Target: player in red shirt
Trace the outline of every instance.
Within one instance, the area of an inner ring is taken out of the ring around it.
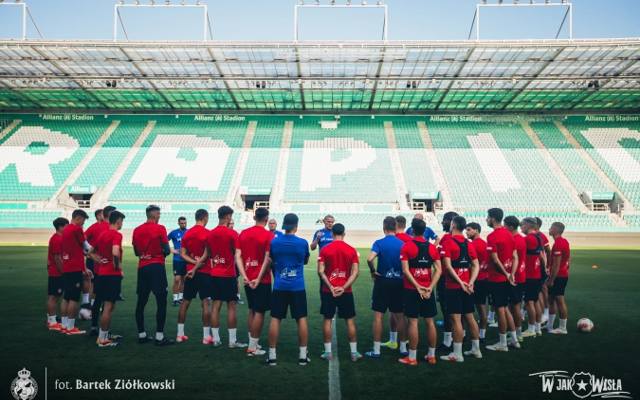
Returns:
[[[185,335],[184,326],[186,319],[186,315],[191,303],[196,296],[199,295],[202,307],[202,317],[203,335],[202,344],[207,345],[215,344],[212,335],[210,319],[211,315],[211,299],[213,287],[211,274],[211,263],[206,263],[196,271],[195,266],[204,253],[209,232],[206,228],[209,218],[209,214],[207,210],[203,209],[198,209],[195,213],[195,225],[186,231],[182,239],[180,252],[181,256],[186,262],[186,271],[183,294],[183,301],[180,306],[178,314],[177,335],[176,342],[180,343],[188,340],[188,336]]]
[[[259,207],[255,210],[254,217],[255,225],[242,231],[239,236],[239,246],[236,250],[236,264],[244,282],[245,290],[249,311],[248,315],[249,345],[246,352],[248,356],[264,355],[265,351],[259,348],[259,341],[263,327],[265,312],[270,310],[271,294],[271,275],[269,271],[269,260],[270,244],[274,234],[265,228],[270,217],[268,208]]]
[[[445,353],[448,354],[452,351],[452,345],[453,341],[452,336],[452,332],[451,319],[446,308],[445,291],[446,291],[444,279],[440,279],[437,288],[437,300],[440,305],[443,317],[443,340],[442,344],[438,349]],[[440,241],[436,244],[441,260],[444,256],[444,246],[451,238],[450,230],[451,220],[459,214],[453,211],[449,211],[444,214],[442,220],[442,228],[445,233],[440,239]]]
[[[511,291],[510,287],[515,285],[515,276],[516,268],[512,267],[518,264],[517,253],[513,236],[502,224],[504,213],[502,209],[496,208],[488,209],[487,224],[494,231],[487,236],[487,250],[490,257],[488,279],[490,283],[490,290],[498,318],[499,342],[493,345],[486,346],[487,350],[508,352],[507,328],[511,334],[512,340],[511,345],[517,348],[521,347],[518,342],[513,319],[507,308]]]
[[[137,289],[136,320],[138,331],[138,342],[142,344],[151,341],[145,330],[144,319],[144,310],[148,301],[150,294],[153,293],[157,303],[155,344],[159,346],[173,345],[175,341],[164,336],[164,329],[166,318],[168,287],[165,266],[165,258],[171,253],[167,236],[166,228],[158,223],[160,218],[160,207],[151,204],[145,209],[147,221],[134,229],[132,237],[132,242],[135,254],[139,258],[137,274]]]
[[[509,309],[513,318],[516,329],[516,337],[519,343],[523,341],[522,332],[522,303],[524,298],[526,278],[525,262],[526,250],[526,243],[524,238],[519,231],[520,222],[516,216],[509,216],[504,219],[504,225],[514,237],[515,246],[518,256],[518,264],[514,277],[516,285],[511,287],[511,291],[509,299]]]
[[[467,238],[472,241],[478,258],[479,270],[474,286],[474,292],[473,294],[475,306],[479,316],[479,338],[482,343],[485,339],[488,322],[487,313],[487,302],[489,294],[488,269],[488,257],[486,241],[482,239],[480,235],[481,231],[481,225],[475,222],[471,222],[466,225],[465,231]]]
[[[85,230],[85,237],[90,246],[94,247],[98,236],[103,232],[108,229],[109,225],[103,213],[103,209],[95,209],[94,214],[96,221]],[[81,308],[92,308],[92,304],[95,297],[93,285],[96,274],[94,270],[94,261],[88,256],[85,261],[87,269],[91,270],[94,275],[94,279],[88,279],[85,277],[83,284],[83,290]]]
[[[117,347],[119,335],[110,335],[109,330],[116,302],[120,299],[123,275],[122,268],[123,253],[122,246],[122,235],[119,231],[121,230],[125,216],[118,211],[109,211],[108,223],[110,228],[101,233],[94,241],[95,245],[88,254],[94,261],[99,273],[95,280],[96,301],[104,304],[100,319],[100,327],[96,344],[100,347]]]
[[[327,360],[331,360],[333,356],[331,344],[332,340],[332,320],[337,312],[339,318],[344,319],[346,323],[352,361],[357,361],[363,357],[357,350],[357,344],[355,318],[356,314],[352,286],[358,276],[359,257],[357,250],[344,241],[345,229],[343,224],[337,223],[332,226],[332,233],[333,241],[320,250],[318,258],[318,272],[321,282],[321,306],[320,313],[324,316],[323,326],[324,348],[321,358]]]
[[[402,248],[400,258],[404,277],[403,281],[404,291],[404,314],[408,319],[409,355],[398,360],[401,363],[414,366],[418,364],[417,357],[417,349],[419,336],[418,327],[418,318],[424,318],[427,330],[428,350],[425,360],[430,364],[436,364],[435,349],[437,338],[437,333],[433,318],[437,313],[436,305],[433,290],[440,278],[441,273],[440,256],[435,246],[427,242],[423,236],[426,226],[424,220],[414,219],[412,223],[412,228],[415,235],[413,241],[405,243]]]
[[[52,222],[56,232],[50,237],[48,245],[48,254],[47,261],[48,283],[47,316],[48,314],[47,326],[49,330],[56,331],[62,331],[63,325],[57,322],[57,316],[56,312],[58,300],[62,297],[63,292],[62,263],[62,234],[64,227],[70,223],[66,218],[59,217]],[[61,304],[61,311],[64,310],[66,303]]]
[[[463,314],[470,333],[472,346],[471,350],[464,353],[466,355],[482,358],[479,339],[479,329],[473,314],[474,308],[474,300],[473,296],[475,281],[479,271],[479,265],[476,251],[474,245],[463,236],[463,232],[467,224],[466,219],[461,216],[457,216],[452,219],[450,227],[451,239],[447,241],[443,247],[444,253],[443,262],[444,266],[446,307],[451,319],[453,338],[453,352],[440,358],[447,361],[463,362],[462,342],[464,337],[462,322]]]
[[[91,322],[90,335],[97,337],[99,332],[98,325],[98,321],[100,314],[102,305],[101,302],[96,300],[93,285],[99,273],[99,265],[94,269],[94,260],[90,257],[86,257],[86,267],[92,271],[94,276],[92,280],[88,280],[91,284],[91,289],[93,298],[91,300]],[[109,229],[109,219],[110,213],[116,209],[114,206],[106,206],[101,212],[102,221],[94,223],[85,231],[85,235],[89,244],[94,248],[97,239],[101,233]],[[98,219],[97,212],[96,210],[96,219]],[[87,280],[85,280],[85,288],[86,286]]]
[[[210,231],[208,235],[204,252],[195,267],[196,270],[200,269],[205,262],[211,262],[212,290],[212,298],[213,302],[210,322],[212,327],[214,345],[219,345],[220,339],[219,332],[221,307],[223,302],[227,302],[227,323],[229,335],[229,348],[246,348],[248,344],[237,341],[237,311],[238,291],[235,260],[236,249],[239,248],[239,237],[237,233],[228,227],[233,215],[233,209],[228,206],[221,206],[218,210],[218,226]]]
[[[93,275],[91,271],[86,269],[84,260],[85,258],[85,252],[90,250],[90,245],[86,242],[84,233],[82,227],[88,216],[85,211],[78,209],[73,211],[70,223],[64,227],[62,234],[62,250],[64,289],[64,299],[67,303],[67,307],[62,313],[62,322],[64,329],[60,331],[69,335],[85,334],[86,332],[75,327],[75,318],[78,312],[78,307],[84,276],[90,279]]]
[[[533,218],[528,217],[521,220],[521,226],[522,232],[526,235],[525,239],[526,245],[526,253],[525,266],[526,274],[525,299],[528,318],[528,330],[522,334],[524,338],[542,335],[541,326],[541,321],[542,307],[539,301],[541,286],[542,271],[546,262],[546,255],[542,237],[537,229],[537,221]]]
[[[568,310],[564,295],[569,276],[570,262],[570,246],[568,241],[562,236],[566,227],[560,222],[554,222],[549,229],[549,234],[554,240],[554,244],[551,251],[550,268],[550,275],[545,285],[549,288],[549,303],[550,313],[547,328],[551,333],[558,334],[567,334],[567,326]],[[553,325],[557,310],[559,314],[559,328],[553,330]]]
[[[542,230],[542,220],[538,217],[534,217],[537,229],[540,234],[543,244],[546,257],[546,263],[542,265],[541,274],[541,289],[539,297],[539,303],[542,310],[541,325],[545,325],[549,317],[549,309],[548,288],[545,284],[550,273],[551,251],[551,246],[548,238]]]

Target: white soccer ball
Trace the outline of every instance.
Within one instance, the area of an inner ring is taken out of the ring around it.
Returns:
[[[82,308],[81,310],[80,308],[79,315],[80,319],[85,320],[91,320],[92,316],[91,310],[86,308]]]
[[[586,318],[580,318],[577,323],[577,327],[580,332],[584,332],[587,333],[592,331],[594,327],[593,323],[590,319]]]

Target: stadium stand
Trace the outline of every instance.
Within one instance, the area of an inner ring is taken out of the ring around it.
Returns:
[[[632,212],[620,218],[610,216],[608,212],[580,212],[571,194],[562,186],[520,124],[515,119],[474,117],[455,119],[451,117],[344,116],[336,123],[334,117],[304,116],[233,116],[219,120],[211,116],[85,116],[75,120],[21,114],[21,123],[13,127],[0,143],[1,161],[0,228],[48,228],[52,218],[69,213],[73,202],[50,206],[71,173],[78,177],[69,185],[104,187],[113,184],[114,190],[91,209],[113,203],[127,214],[126,226],[132,226],[145,220],[144,209],[148,203],[161,204],[164,224],[172,227],[179,216],[185,216],[191,225],[194,209],[201,208],[213,209],[229,199],[239,188],[232,187],[232,181],[250,195],[269,196],[274,188],[283,150],[289,155],[281,202],[272,206],[272,214],[279,219],[289,210],[300,214],[302,228],[312,229],[325,214],[330,213],[339,221],[362,230],[379,230],[382,216],[399,214],[413,216],[407,207],[402,212],[397,200],[411,193],[436,193],[440,191],[417,124],[426,122],[435,153],[449,191],[451,208],[483,222],[486,209],[497,205],[520,217],[535,214],[547,221],[561,220],[581,231],[613,231],[640,230],[640,216]],[[640,158],[637,123],[622,122],[605,124],[569,116],[563,122],[598,165],[586,163],[552,120],[532,118],[530,125],[577,191],[599,196],[610,190],[597,166],[637,205],[640,201],[640,184],[634,168]],[[114,120],[120,123],[80,172],[80,162]],[[251,223],[250,213],[242,213],[243,205],[238,197],[231,204],[238,212],[236,222],[239,228]],[[248,153],[244,174],[234,179],[241,150]],[[613,146],[611,141],[598,141],[599,135],[611,130],[619,146]],[[383,125],[390,122],[396,149],[391,149]],[[284,143],[285,124],[293,125],[290,147]],[[400,168],[392,168],[391,151],[397,151]],[[403,178],[407,193],[399,193],[395,182]],[[17,118],[6,114],[1,120],[5,128]],[[255,121],[256,128],[252,138],[246,134],[251,121]],[[427,217],[433,224],[443,211],[436,210],[436,214],[428,213]],[[147,137],[141,136],[150,121],[156,121]],[[118,181],[113,173],[118,167],[124,172]]]

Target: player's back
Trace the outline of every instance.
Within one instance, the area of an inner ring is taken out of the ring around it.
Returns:
[[[141,267],[152,264],[164,264],[163,244],[168,244],[166,229],[163,225],[151,221],[147,221],[134,229],[132,236],[132,244],[137,249],[139,258],[139,267]]]
[[[83,243],[85,239],[82,227],[71,223],[64,227],[62,235],[62,248],[63,270],[65,272],[73,272],[82,271],[84,268],[84,262]]]
[[[234,230],[222,225],[220,225],[210,231],[207,238],[207,244],[212,262],[212,276],[223,277],[235,277],[236,275],[234,256],[235,256],[235,249],[238,248],[238,234]]]
[[[292,234],[286,234],[281,237],[272,239],[270,255],[273,261],[273,268],[275,278],[274,289],[279,290],[304,290],[304,265],[309,256],[309,249],[308,242],[304,239]]]
[[[393,279],[402,279],[402,272],[400,258],[400,252],[404,242],[396,237],[395,235],[387,235],[380,239],[376,240],[372,246],[372,249],[377,255],[378,260],[377,265],[377,273],[386,278]]]

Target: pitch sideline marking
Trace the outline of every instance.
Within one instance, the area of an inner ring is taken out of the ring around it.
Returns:
[[[329,363],[328,374],[329,396],[329,400],[341,400],[340,376],[339,369],[339,362],[338,351],[337,334],[336,329],[337,317],[332,324],[332,350],[333,356]]]

